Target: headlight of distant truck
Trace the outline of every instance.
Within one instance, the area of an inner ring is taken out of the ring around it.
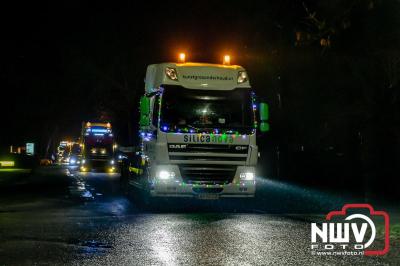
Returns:
[[[114,159],[113,161],[112,159],[110,162],[111,165],[114,165],[115,163]]]
[[[106,149],[101,149],[101,154],[105,154],[106,153]]]
[[[178,81],[177,73],[175,68],[168,68],[168,67],[165,69],[165,73],[169,79],[176,81]]]
[[[255,176],[256,175],[252,172],[244,172],[246,173],[241,173],[240,175],[240,179],[243,180],[248,180],[246,181],[254,180]]]
[[[94,154],[98,153],[97,152],[97,150],[93,148],[92,150],[91,148],[91,153]]]
[[[246,82],[248,79],[247,72],[245,71],[240,71],[238,72],[238,76],[237,83],[240,84]]]
[[[163,180],[167,180],[171,179],[175,177],[175,172],[163,170],[159,171],[157,175],[158,179]]]

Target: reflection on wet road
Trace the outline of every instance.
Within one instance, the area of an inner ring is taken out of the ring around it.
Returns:
[[[351,263],[376,264],[382,262],[379,258],[357,257],[327,257],[310,255],[310,222],[320,218],[313,215],[341,205],[346,198],[266,179],[258,179],[259,190],[255,199],[246,201],[162,201],[163,208],[152,210],[145,210],[133,200],[126,197],[120,187],[119,174],[80,173],[71,169],[53,169],[51,174],[48,169],[35,179],[41,182],[36,186],[41,192],[24,192],[24,195],[4,195],[0,200],[0,264],[51,264],[141,265],[229,265],[308,264],[313,265]],[[390,257],[390,263],[397,262],[395,257]],[[66,186],[53,193],[57,186]]]

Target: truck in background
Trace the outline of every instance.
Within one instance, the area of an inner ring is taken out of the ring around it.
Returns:
[[[256,131],[268,132],[268,106],[265,102],[257,105],[255,95],[251,87],[246,70],[242,66],[228,64],[183,63],[162,63],[148,66],[145,81],[145,92],[140,101],[140,145],[135,159],[129,163],[121,177],[127,185],[141,190],[151,197],[191,197],[203,199],[214,199],[228,197],[254,197],[256,188],[256,166],[259,152],[256,142]],[[260,117],[260,124],[256,118],[256,112]]]
[[[57,159],[58,163],[62,163],[67,164],[69,159],[68,157],[70,150],[70,142],[68,141],[61,141],[58,146],[57,149]]]
[[[115,153],[116,145],[115,143],[111,125],[109,122],[83,122],[82,125],[81,137],[80,140],[81,152],[80,171],[84,172],[93,170],[109,172],[115,172],[116,170]]]

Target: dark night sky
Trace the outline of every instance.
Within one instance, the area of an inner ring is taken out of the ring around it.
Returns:
[[[176,53],[181,50],[188,51],[190,60],[218,62],[223,52],[231,52],[238,63],[241,55],[248,54],[254,43],[264,31],[270,30],[273,25],[259,24],[260,21],[269,20],[268,16],[273,13],[274,19],[282,13],[287,11],[288,4],[269,4],[270,10],[265,10],[262,4],[247,4],[243,6],[243,2],[222,1],[217,3],[204,1],[189,5],[188,2],[140,5],[132,2],[102,4],[71,2],[60,4],[27,4],[18,3],[2,10],[2,22],[5,35],[2,52],[2,89],[9,97],[2,97],[7,103],[3,112],[7,113],[4,123],[8,125],[7,133],[3,131],[1,145],[18,144],[28,140],[43,142],[56,127],[58,136],[77,135],[81,120],[96,118],[97,114],[95,110],[100,103],[93,94],[97,94],[98,86],[113,87],[113,81],[123,84],[126,79],[130,90],[143,90],[143,81],[146,65],[151,63],[175,60]],[[275,37],[270,34],[261,38],[271,39]]]
[[[56,140],[68,136],[78,136],[81,120],[98,118],[100,112],[105,111],[117,127],[117,133],[121,143],[127,143],[129,120],[134,126],[137,95],[143,91],[143,79],[147,64],[174,60],[178,51],[186,50],[190,61],[207,61],[219,63],[222,54],[229,51],[233,56],[233,61],[248,68],[257,91],[266,86],[274,77],[256,71],[259,66],[268,64],[271,56],[282,47],[292,47],[296,29],[301,28],[306,14],[300,1],[181,1],[147,4],[139,4],[135,1],[121,2],[109,1],[105,4],[95,2],[71,1],[60,4],[57,0],[47,4],[27,3],[22,2],[1,8],[0,12],[3,41],[0,66],[3,116],[0,146],[5,147],[11,144],[21,144],[29,140],[36,141],[42,148],[52,135]],[[316,1],[305,1],[309,8],[318,8],[327,19],[331,17],[329,0],[321,8]],[[342,36],[357,46],[356,36],[351,28]],[[347,5],[350,1],[334,0],[331,5]]]

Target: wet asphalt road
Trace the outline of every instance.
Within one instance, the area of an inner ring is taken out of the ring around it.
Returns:
[[[361,200],[342,194],[337,195],[290,184],[259,178],[257,195],[255,199],[243,201],[168,201],[160,203],[162,207],[149,210],[126,196],[120,186],[118,174],[81,174],[63,167],[51,167],[40,169],[31,176],[0,178],[0,265],[56,265],[60,264],[117,265],[278,265],[364,264],[369,265],[385,264],[400,265],[398,240],[393,243],[391,252],[385,257],[333,256],[322,256],[310,255],[310,222],[321,220],[322,215],[334,209],[340,209],[344,203]]]

